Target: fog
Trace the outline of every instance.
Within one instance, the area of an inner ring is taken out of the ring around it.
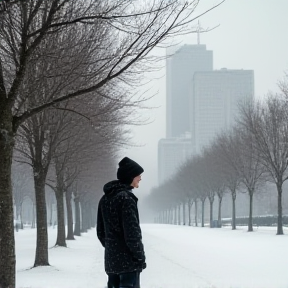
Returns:
[[[277,84],[288,70],[288,20],[287,16],[288,6],[288,1],[284,0],[273,1],[269,0],[227,0],[219,6],[201,17],[200,22],[202,29],[211,29],[211,31],[200,34],[200,43],[206,45],[207,50],[213,50],[213,62],[214,70],[223,68],[234,69],[249,69],[254,70],[255,88],[255,99],[261,99],[269,92],[278,92]],[[158,170],[157,157],[158,141],[166,136],[166,126],[165,122],[166,108],[166,96],[165,61],[162,61],[162,69],[146,76],[151,80],[149,86],[151,95],[158,93],[145,104],[151,107],[159,107],[148,111],[139,110],[142,116],[150,118],[150,124],[131,127],[133,142],[141,147],[124,149],[119,158],[126,156],[130,157],[141,164],[145,171],[142,178],[141,187],[135,192],[140,199],[149,192],[151,188],[158,185]],[[192,33],[173,40],[180,46],[186,44],[197,44],[197,33]],[[221,1],[202,0],[196,9],[195,16],[210,8]],[[156,49],[154,53],[165,56],[165,50]],[[197,22],[195,20],[195,29]]]

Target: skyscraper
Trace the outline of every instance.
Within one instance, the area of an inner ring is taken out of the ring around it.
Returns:
[[[185,132],[190,131],[190,101],[193,76],[196,71],[212,71],[213,67],[213,52],[206,49],[206,45],[184,45],[173,54],[167,58],[166,65],[166,94],[167,92],[166,101],[166,138],[175,137],[179,137],[185,134]]]
[[[245,101],[251,101],[254,96],[254,72],[251,70],[234,70],[222,69],[213,71],[213,52],[206,50],[206,45],[184,45],[167,59],[166,68],[166,133],[166,139],[161,139],[158,144],[158,165],[159,183],[162,183],[177,172],[180,165],[194,155],[201,153],[203,147],[212,142],[214,137],[222,130],[231,128],[239,114],[239,105]]]
[[[220,69],[222,70],[195,72],[192,85],[193,89],[191,107],[190,105],[191,120],[190,124],[191,130],[191,137],[194,155],[200,153],[203,147],[211,142],[216,135],[222,130],[226,130],[232,127],[239,113],[239,105],[252,100],[254,96],[254,72],[251,70],[236,70]]]
[[[185,136],[181,137],[169,138],[159,140],[158,145],[158,173],[159,183],[163,183],[166,180],[171,176],[177,172],[177,168],[179,168],[192,154],[191,135],[187,132]]]

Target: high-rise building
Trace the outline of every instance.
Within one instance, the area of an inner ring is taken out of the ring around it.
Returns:
[[[228,129],[234,124],[239,112],[239,105],[245,101],[251,101],[254,96],[254,72],[251,70],[234,70],[222,69],[213,71],[213,55],[212,51],[206,50],[206,45],[184,45],[168,58],[166,64],[166,139],[161,139],[158,144],[158,165],[159,183],[162,183],[171,176],[176,173],[181,164],[185,162],[189,157],[201,153],[204,146],[208,145],[221,130]]]
[[[201,152],[202,148],[210,143],[217,134],[222,130],[226,130],[231,128],[239,114],[239,105],[252,100],[254,96],[254,72],[251,70],[236,70],[220,69],[222,70],[195,72],[192,85],[193,89],[191,106],[190,108],[191,118],[190,127],[193,150],[193,154],[197,154]]]
[[[166,101],[166,138],[179,137],[189,131],[190,131],[190,100],[193,76],[196,71],[212,71],[213,67],[213,52],[206,49],[206,45],[184,45],[169,57],[169,54],[166,62],[166,94],[167,92]]]
[[[159,183],[162,183],[177,172],[177,169],[192,155],[192,151],[191,138],[190,133],[187,132],[183,137],[168,138],[159,140],[158,145],[158,169]]]

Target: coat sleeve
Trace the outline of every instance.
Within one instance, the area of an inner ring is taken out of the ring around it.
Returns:
[[[139,223],[139,217],[137,205],[135,201],[129,197],[124,200],[122,210],[122,222],[124,234],[125,242],[131,253],[134,260],[140,264],[145,263],[145,256],[144,247],[142,241],[142,236],[141,229]]]
[[[96,232],[97,230],[97,236],[101,243],[104,248],[105,246],[105,234],[104,223],[103,216],[101,210],[101,203],[102,201],[100,200],[98,205],[97,220],[97,227]]]

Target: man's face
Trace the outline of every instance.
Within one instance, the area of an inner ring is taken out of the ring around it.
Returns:
[[[137,175],[139,176],[136,176],[133,180],[131,184],[132,187],[137,188],[139,187],[139,183],[141,180],[141,175]]]

